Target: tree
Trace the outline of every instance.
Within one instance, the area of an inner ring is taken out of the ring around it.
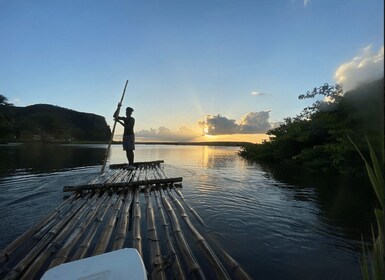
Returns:
[[[5,96],[0,94],[0,106],[13,106],[13,104],[8,102],[8,100]]]
[[[368,155],[368,148],[362,136],[366,134],[375,147],[383,145],[383,110],[384,98],[383,89],[384,78],[365,84],[344,94],[341,86],[325,84],[299,96],[300,99],[314,98],[318,96],[324,97],[304,109],[300,114],[293,118],[285,118],[283,124],[266,132],[270,137],[270,141],[261,144],[249,145],[244,147],[240,154],[245,157],[254,160],[267,161],[275,163],[287,163],[293,166],[302,167],[314,172],[335,172],[349,174],[359,174],[364,172],[361,162],[349,140],[348,136],[355,140],[357,146],[364,155]]]

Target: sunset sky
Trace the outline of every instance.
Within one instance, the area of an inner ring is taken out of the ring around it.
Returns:
[[[109,124],[113,124],[112,117],[127,79],[129,83],[123,105],[134,107],[136,139],[172,141],[222,140],[258,142],[265,132],[288,116],[294,117],[313,100],[298,100],[297,96],[325,83],[342,83],[346,91],[360,83],[382,77],[384,72],[384,0],[237,0],[164,0],[160,1],[96,0],[16,0],[12,1],[0,0],[0,93],[17,106],[45,103],[104,116]],[[123,133],[120,126],[117,134]]]

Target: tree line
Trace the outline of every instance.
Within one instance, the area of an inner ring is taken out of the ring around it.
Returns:
[[[334,173],[353,174],[365,172],[361,159],[350,139],[352,139],[364,154],[369,154],[368,141],[370,142],[380,157],[384,148],[384,78],[360,86],[343,94],[343,88],[339,85],[331,85],[325,84],[299,96],[299,99],[321,98],[306,108],[296,117],[287,117],[279,127],[267,131],[270,139],[260,144],[249,144],[244,146],[239,154],[248,159],[264,162],[288,164],[304,168],[312,172],[323,173]]]

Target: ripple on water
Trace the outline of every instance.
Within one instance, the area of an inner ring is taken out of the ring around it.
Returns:
[[[319,201],[320,197],[313,188],[302,188],[275,180],[271,175],[265,172],[257,165],[247,163],[237,156],[235,150],[203,148],[199,147],[146,147],[136,150],[136,155],[141,162],[140,152],[151,151],[143,160],[165,159],[164,169],[169,177],[183,177],[183,185],[182,192],[188,204],[195,209],[207,226],[204,230],[215,239],[256,278],[267,279],[307,279],[308,274],[315,279],[327,279],[330,275],[336,279],[344,279],[333,274],[349,277],[359,275],[358,255],[360,249],[355,247],[358,241],[349,239],[344,232],[345,228],[339,227],[337,223],[327,218],[326,213]],[[50,208],[54,208],[63,198],[62,187],[67,184],[75,185],[87,182],[98,173],[100,167],[87,167],[83,169],[63,170],[48,174],[29,174],[27,170],[21,170],[13,176],[0,179],[0,220],[0,228],[8,230],[2,232],[0,247],[8,243],[32,224]],[[195,224],[199,223],[190,216]],[[230,155],[224,157],[224,151]]]
[[[48,173],[24,174],[19,174],[5,178],[0,180],[0,210],[0,227],[2,230],[2,238],[0,242],[0,248],[8,244],[58,205],[63,199],[63,194],[62,189],[65,185],[86,183],[96,175],[94,167],[84,168],[85,167],[68,170]]]

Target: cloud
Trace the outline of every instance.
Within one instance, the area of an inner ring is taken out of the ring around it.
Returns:
[[[361,54],[355,57],[350,61],[343,64],[339,66],[335,73],[334,78],[336,82],[343,85],[344,91],[347,91],[353,89],[362,83],[366,83],[380,78],[384,76],[384,45],[379,49],[377,53],[373,53],[371,45],[369,45],[361,51]]]
[[[254,96],[264,96],[268,94],[264,93],[263,93],[255,90],[251,92],[251,95]]]
[[[205,133],[211,135],[229,134],[233,134],[238,133],[238,125],[237,125],[235,120],[231,119],[229,119],[218,114],[218,115],[214,116],[210,115],[207,115],[203,121],[198,121],[198,125],[203,128]]]
[[[233,119],[229,119],[219,114],[214,116],[212,115],[207,115],[204,120],[198,122],[198,125],[203,128],[204,132],[209,135],[237,134],[245,134],[260,133],[264,133],[272,127],[270,123],[268,122],[270,110],[265,111],[257,112],[251,112],[244,115],[238,123]]]
[[[242,117],[241,122],[240,120],[239,127],[240,133],[263,133],[270,129],[271,125],[268,120],[269,118],[269,114],[271,110],[266,110],[268,111],[255,112],[251,112]]]
[[[179,128],[179,130],[175,132],[170,130],[169,128],[162,126],[157,129],[151,128],[148,130],[142,130],[138,131],[135,133],[137,140],[152,141],[186,141],[191,140],[199,136],[201,136],[200,135],[189,128],[187,127],[183,127]]]

